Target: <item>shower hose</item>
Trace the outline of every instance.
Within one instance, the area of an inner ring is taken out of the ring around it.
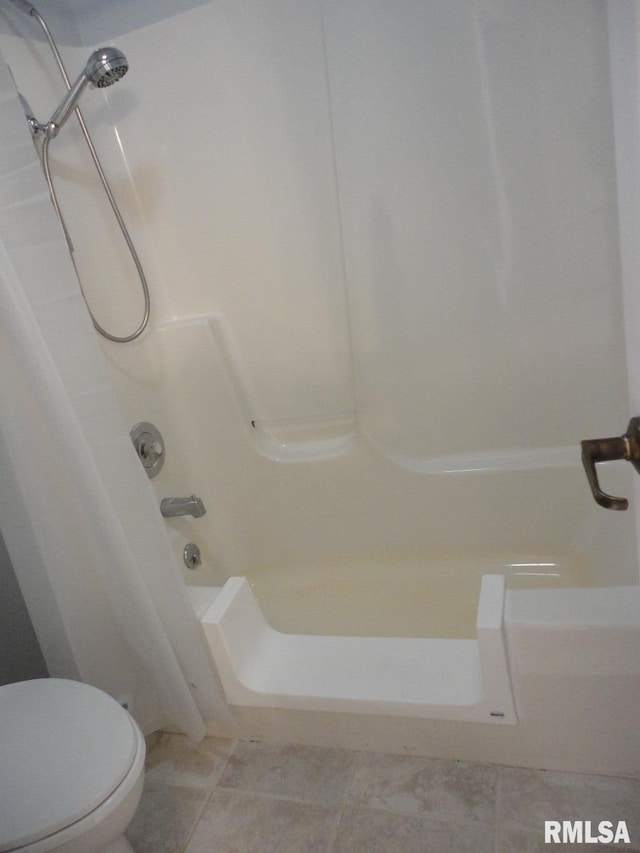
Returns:
[[[81,291],[94,327],[99,334],[112,342],[121,343],[131,342],[139,337],[147,326],[150,314],[150,295],[145,275],[134,245],[125,224],[104,172],[80,109],[76,107],[75,112],[83,135],[104,190],[138,273],[144,298],[144,308],[142,321],[135,331],[126,336],[119,336],[109,333],[98,323],[90,308],[75,261],[72,243],[61,212],[54,188],[49,161],[49,148],[50,138],[45,137],[41,151],[43,169],[54,209],[63,230],[80,286]],[[56,44],[45,21],[36,9],[32,7],[30,13],[41,26],[52,51],[62,77],[68,89],[71,89],[71,84]]]

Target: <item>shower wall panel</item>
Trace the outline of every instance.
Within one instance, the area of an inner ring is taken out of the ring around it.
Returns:
[[[401,0],[397,2],[325,2],[329,74],[356,369],[359,423],[371,440],[398,460],[415,467],[434,457],[478,452],[575,445],[578,438],[624,427],[627,417],[606,3],[579,0],[530,2],[523,0]]]
[[[304,437],[334,429],[336,422],[350,425],[353,413],[350,352],[329,103],[320,10],[316,2],[223,2],[210,3],[118,36],[117,43],[132,59],[126,82],[130,103],[114,103],[114,120],[162,276],[160,310],[156,307],[155,322],[223,314],[249,404],[248,417],[273,431],[299,428]]]
[[[210,559],[239,574],[250,565],[424,549],[525,554],[571,550],[590,554],[602,573],[610,560],[599,527],[616,531],[622,578],[628,577],[631,527],[594,506],[578,461],[580,438],[621,433],[628,420],[624,362],[606,4],[589,0],[403,0],[395,4],[357,0],[253,0],[240,4],[222,0],[171,13],[123,31],[117,19],[110,34],[101,16],[101,41],[115,43],[130,57],[131,69],[121,84],[84,102],[92,126],[102,131],[108,114],[116,131],[97,140],[148,271],[153,298],[153,329],[147,339],[126,347],[106,346],[129,424],[155,418],[168,443],[167,465],[155,485],[159,495],[199,493],[210,511],[203,520],[174,522],[180,539],[208,534]],[[277,445],[315,443],[333,453],[264,453],[252,421]],[[89,215],[72,231],[97,257],[111,254]],[[86,44],[94,44],[91,7],[77,9]],[[627,495],[629,472],[616,470],[604,488]],[[121,317],[120,295],[102,287],[98,295]],[[61,180],[72,180],[79,167],[64,159]],[[354,429],[355,437],[341,443],[335,432]]]
[[[360,430],[392,459],[419,470],[444,457],[574,446],[583,436],[616,433],[627,418],[606,3],[595,0],[402,0],[398,3],[322,0],[206,3],[122,33],[114,22],[118,43],[131,57],[132,68],[121,91],[108,95],[155,266],[156,321],[223,314],[249,402],[247,415],[278,441],[314,439],[351,426],[355,410]],[[77,6],[80,29],[93,35],[91,10]]]

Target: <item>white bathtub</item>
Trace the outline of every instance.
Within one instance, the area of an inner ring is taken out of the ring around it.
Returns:
[[[623,462],[601,467],[605,490],[635,499],[628,514],[602,511],[591,498],[579,460],[579,440],[624,432],[630,414],[640,414],[638,260],[640,170],[637,4],[633,0],[481,3],[408,1],[402,4],[278,2],[252,4],[200,2],[176,15],[113,24],[135,71],[105,102],[88,103],[129,222],[150,270],[153,305],[150,333],[125,348],[103,343],[128,425],[152,420],[166,440],[166,466],[153,484],[157,498],[198,493],[209,510],[204,518],[167,521],[178,561],[187,542],[199,544],[204,561],[183,577],[210,601],[201,617],[242,734],[627,775],[639,773],[640,640],[636,530],[638,478]],[[87,299],[109,327],[124,329],[140,309],[119,244],[98,238],[71,132],[56,143],[57,177]],[[58,97],[59,81],[11,29],[0,39],[15,75],[41,116]],[[85,41],[102,42],[101,18],[76,4],[82,45],[72,48],[85,62]],[[155,85],[168,41],[189,84]],[[503,587],[481,596],[481,578],[504,575]],[[159,143],[149,146],[149,129],[168,110]]]
[[[568,769],[636,774],[640,763],[633,732],[636,722],[635,699],[640,683],[640,625],[633,515],[603,511],[592,501],[576,448],[536,466],[530,458],[515,469],[416,471],[389,459],[361,435],[352,435],[336,449],[323,441],[274,445],[269,454],[244,413],[235,378],[215,337],[216,319],[198,318],[165,326],[138,348],[137,364],[156,378],[146,385],[120,375],[120,391],[136,401],[132,419],[143,416],[161,425],[166,444],[166,466],[153,483],[158,498],[196,491],[208,508],[205,517],[167,519],[178,561],[188,540],[198,543],[204,560],[198,570],[183,569],[229,702],[235,708],[241,733],[324,743]],[[632,496],[635,474],[623,463],[612,463],[601,470],[602,485],[613,493]],[[224,733],[212,723],[211,734]]]
[[[135,186],[161,274],[153,332],[127,350],[105,346],[129,421],[155,421],[167,440],[166,466],[153,485],[159,498],[196,492],[209,510],[204,518],[168,521],[178,560],[189,540],[199,545],[204,561],[196,571],[183,570],[188,583],[223,590],[202,618],[243,733],[597,772],[638,773],[639,662],[637,516],[638,476],[624,462],[598,467],[605,491],[633,498],[629,513],[609,513],[594,504],[579,459],[580,439],[622,434],[630,416],[640,413],[638,261],[640,171],[637,9],[633,2],[464,3],[408,2],[401,7],[354,2],[274,4],[272,15],[250,16],[209,2],[181,16],[127,33],[124,48],[153,62],[164,40],[179,31],[189,46],[203,34],[218,39],[206,95],[173,98],[174,121],[154,151],[161,187],[144,179]],[[135,90],[140,108],[120,116],[119,131],[131,175],[148,173],[147,127],[159,106],[143,77]],[[189,158],[183,157],[186,127],[203,96],[224,107],[207,112],[207,133],[188,135]],[[485,617],[480,578],[505,576],[505,593]],[[422,659],[401,682],[425,690],[406,699],[394,680],[402,661]],[[437,677],[435,666],[456,650],[462,655]],[[481,637],[488,623],[497,641],[488,653]],[[181,62],[198,62],[201,52],[188,50]],[[112,298],[96,285],[93,299]]]

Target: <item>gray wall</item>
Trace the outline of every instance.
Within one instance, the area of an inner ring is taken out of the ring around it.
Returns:
[[[0,534],[0,685],[33,678],[46,677],[48,673],[25,603],[16,579],[4,541]]]

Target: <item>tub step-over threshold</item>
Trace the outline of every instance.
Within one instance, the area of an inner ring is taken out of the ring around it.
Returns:
[[[268,624],[245,577],[230,578],[220,590],[197,591],[207,604],[197,609],[229,703],[234,706],[399,715],[426,718],[509,724],[517,723],[510,681],[504,629],[505,582],[503,575],[485,575],[482,582],[477,619],[477,639],[382,638],[299,635],[278,632]]]

